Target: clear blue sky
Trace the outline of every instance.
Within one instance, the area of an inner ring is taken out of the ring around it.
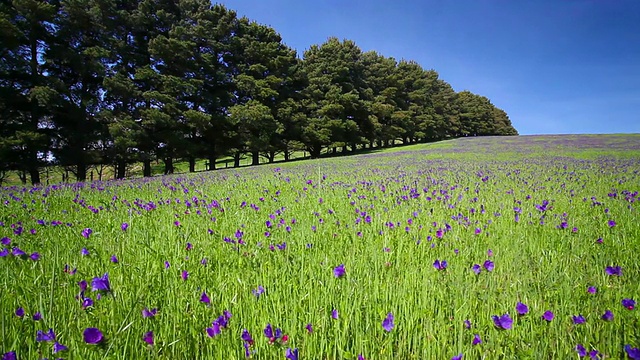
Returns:
[[[282,35],[284,43],[297,50],[300,55],[313,44],[321,44],[330,36],[353,40],[364,51],[374,50],[385,56],[416,61],[427,69],[435,69],[456,91],[467,90],[486,96],[497,106],[505,110],[520,134],[613,133],[640,133],[640,0],[436,0],[430,1],[332,0],[221,0],[216,1],[257,22],[271,26]]]

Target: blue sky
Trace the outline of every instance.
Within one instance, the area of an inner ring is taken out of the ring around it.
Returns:
[[[330,36],[352,40],[364,51],[374,50],[385,56],[416,61],[427,69],[435,69],[456,91],[467,90],[486,96],[497,106],[508,113],[514,126],[522,134],[640,133],[640,0],[454,0],[418,1],[346,0],[221,0],[217,2],[257,22],[271,26],[281,34],[284,43],[297,50],[300,55],[313,44],[321,44]]]

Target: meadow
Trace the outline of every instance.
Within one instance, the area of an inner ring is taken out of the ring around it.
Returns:
[[[28,187],[8,187],[0,190],[0,352],[4,359],[329,359],[640,359],[640,317],[636,302],[640,300],[640,230],[638,208],[640,185],[640,135],[578,136],[574,135],[467,138],[391,149],[360,155],[141,179]]]

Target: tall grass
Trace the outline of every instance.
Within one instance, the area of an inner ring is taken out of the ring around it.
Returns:
[[[230,359],[246,357],[241,334],[245,328],[253,337],[250,356],[257,359],[283,359],[287,348],[299,349],[300,359],[386,359],[448,359],[463,353],[465,359],[547,359],[576,358],[578,343],[601,358],[625,358],[624,345],[640,346],[640,317],[637,309],[624,308],[622,299],[640,300],[640,231],[637,208],[640,156],[619,156],[624,150],[607,150],[606,158],[567,156],[577,150],[563,145],[561,137],[544,142],[565,152],[553,157],[537,148],[532,154],[521,150],[527,143],[509,144],[484,139],[460,141],[440,149],[428,147],[367,155],[153,179],[53,186],[45,188],[7,188],[0,194],[0,237],[5,237],[7,255],[0,259],[0,354],[14,350],[20,359],[54,358],[89,359],[107,358]],[[53,354],[53,341],[36,341],[37,331],[51,329],[67,350]],[[211,338],[205,330],[227,310],[232,314],[227,327]],[[268,323],[282,330],[289,339],[271,344],[262,332]],[[82,334],[86,328],[98,328],[105,336],[99,344],[87,344]],[[111,291],[91,291],[92,279],[108,274]],[[491,317],[507,314],[513,319],[512,329],[498,329]],[[391,312],[395,327],[387,332],[381,324]],[[606,267],[620,266],[622,276],[607,275]],[[517,315],[516,303],[527,304],[529,313]],[[142,309],[159,309],[155,317],[142,317]],[[345,276],[334,277],[334,267],[344,264]],[[153,331],[154,345],[143,342],[143,334]],[[546,310],[556,314],[552,322],[541,319]],[[446,270],[436,270],[434,261],[447,261]],[[612,322],[600,318],[607,309],[614,313]],[[86,280],[89,288],[80,296],[79,281]],[[92,298],[94,305],[83,308],[83,297]],[[585,324],[574,324],[573,316],[583,315]],[[491,272],[482,266],[488,260],[496,265]],[[41,255],[37,262],[28,257],[35,251]],[[210,299],[210,305],[200,301],[204,292]],[[479,275],[472,270],[474,263],[481,266]],[[476,333],[483,342],[472,346]],[[36,311],[42,314],[42,320],[32,320]],[[26,253],[14,257],[15,247]],[[261,285],[265,293],[253,294]],[[24,317],[15,315],[23,307]]]

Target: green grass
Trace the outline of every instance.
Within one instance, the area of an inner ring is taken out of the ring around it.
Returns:
[[[575,347],[578,343],[609,358],[624,358],[623,345],[640,346],[640,314],[621,305],[624,297],[640,301],[640,263],[636,262],[640,241],[637,207],[640,159],[627,138],[618,139],[618,148],[608,145],[612,139],[597,138],[582,150],[565,144],[570,138],[523,138],[519,141],[501,138],[464,139],[398,148],[368,154],[163,177],[35,189],[9,188],[0,193],[0,236],[12,239],[9,247],[42,254],[38,262],[9,255],[0,259],[0,354],[14,349],[20,358],[61,357],[73,359],[124,358],[244,359],[242,332],[246,328],[254,338],[252,359],[283,359],[287,348],[299,348],[301,359],[355,359],[359,353],[368,359],[448,359],[463,352],[465,359],[552,359],[577,358]],[[52,343],[36,343],[36,331],[51,328],[68,351],[52,355]],[[91,290],[91,279],[109,273],[112,291],[98,300]],[[204,330],[227,309],[233,314],[227,328],[211,339]],[[262,332],[268,322],[290,336],[286,345],[271,345]],[[84,344],[82,332],[88,327],[97,327],[106,335],[102,346]],[[85,310],[76,297],[81,279],[90,282],[86,295],[96,302]],[[514,321],[511,330],[495,329],[491,316],[509,313]],[[492,259],[496,269],[475,274],[470,267]],[[387,333],[380,324],[390,311],[395,316],[395,328]],[[606,276],[606,266],[622,266],[623,276]],[[529,314],[517,317],[515,308],[518,301],[529,305]],[[156,317],[143,319],[140,312],[146,307],[159,309]],[[144,333],[153,330],[155,343],[152,347],[141,341]],[[448,269],[438,272],[432,265],[436,259],[448,261]],[[347,276],[334,278],[333,268],[344,263]],[[599,319],[606,309],[615,313],[613,322]],[[547,309],[556,314],[549,324],[540,318]],[[571,317],[581,313],[587,323],[576,326]],[[199,301],[203,291],[212,299],[210,307]],[[544,214],[535,207],[546,200],[551,204]],[[263,285],[265,292],[257,299],[251,291]],[[26,309],[24,319],[14,315],[18,306]],[[78,270],[74,276],[63,271],[65,264]],[[474,334],[480,335],[483,344],[471,345]],[[94,230],[87,239],[80,234],[85,227]],[[37,310],[44,316],[39,322],[30,318]],[[241,231],[244,244],[237,244],[236,231]],[[447,228],[451,228],[438,239],[436,231]],[[599,289],[594,295],[586,291],[590,285]],[[331,319],[332,309],[338,310],[339,319]],[[310,322],[314,330],[310,335],[304,327]],[[516,223],[514,206],[522,210]],[[190,273],[186,282],[181,276],[183,269]],[[471,320],[472,329],[465,329],[464,320]],[[130,224],[126,232],[120,229],[123,222]],[[565,220],[568,228],[556,228]],[[22,235],[13,233],[22,225]],[[284,251],[274,246],[286,243]],[[90,255],[79,255],[84,247]]]

